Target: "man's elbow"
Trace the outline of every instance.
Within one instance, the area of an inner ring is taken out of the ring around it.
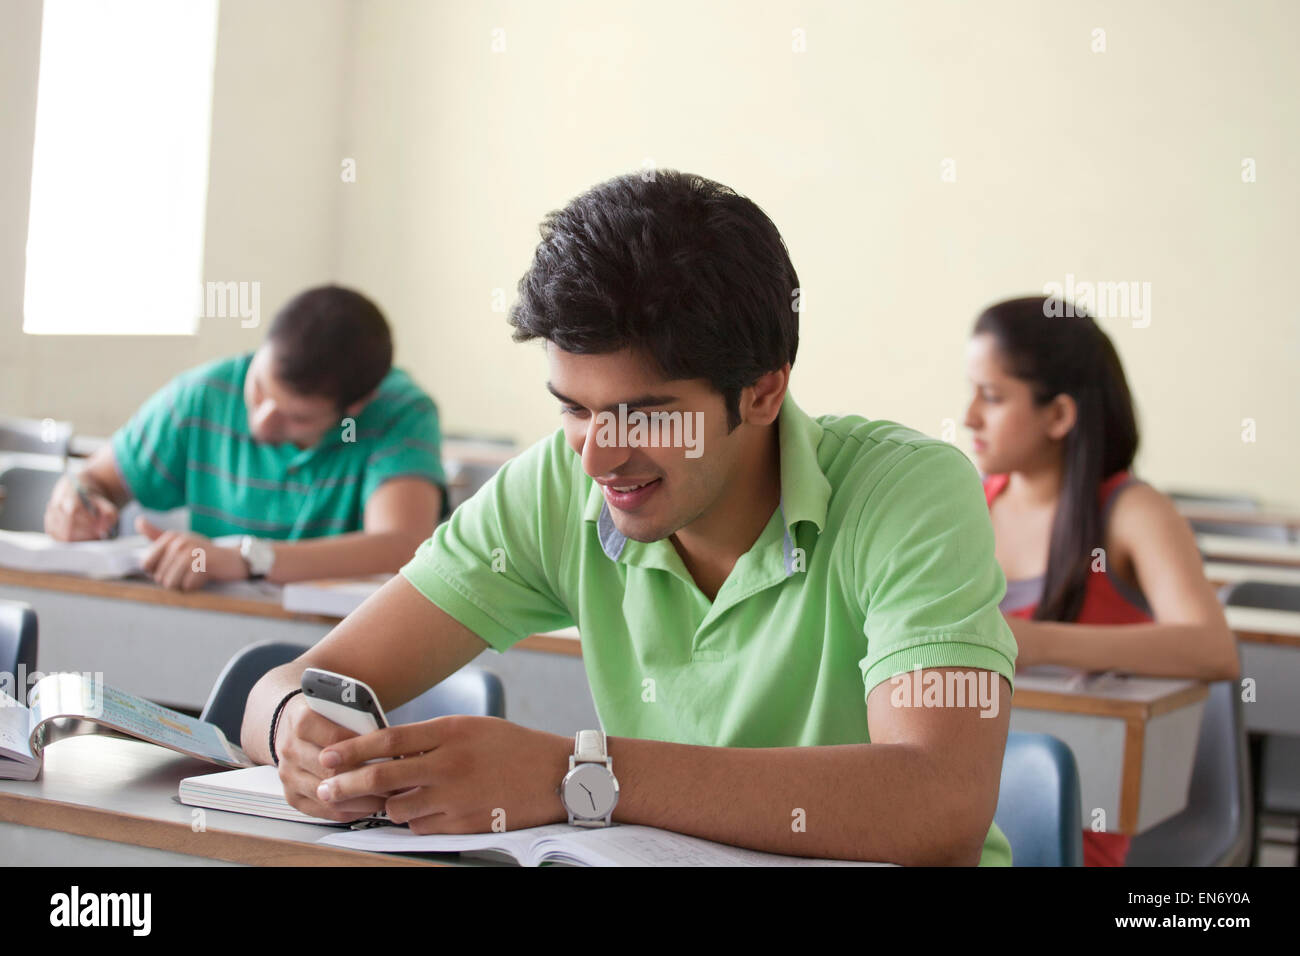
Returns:
[[[898,860],[904,866],[978,866],[991,823],[991,819],[982,823],[976,822],[944,827],[937,827],[928,834],[926,839],[908,854],[906,859]]]

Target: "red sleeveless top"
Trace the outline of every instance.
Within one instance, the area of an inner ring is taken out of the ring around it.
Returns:
[[[1109,571],[1108,566],[1104,573],[1093,573],[1088,576],[1082,606],[1073,623],[1099,625],[1149,623],[1154,620],[1143,596],[1129,584]],[[1085,866],[1122,866],[1129,850],[1130,836],[1083,829]],[[1002,610],[1010,616],[1032,619],[1041,595],[1043,581],[1041,577],[1007,582],[1007,594],[1002,603]],[[1128,470],[1111,475],[1100,487],[1098,504],[1104,529],[1115,497],[1119,490],[1136,480]],[[1010,474],[994,474],[986,477],[983,482],[987,503],[991,510],[994,500],[1008,485]]]

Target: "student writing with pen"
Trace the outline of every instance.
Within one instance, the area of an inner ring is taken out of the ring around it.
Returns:
[[[1001,605],[1019,645],[1018,667],[1048,664],[1161,677],[1189,677],[1210,681],[1236,678],[1238,671],[1236,644],[1212,587],[1205,578],[1193,533],[1169,499],[1131,474],[1139,435],[1129,388],[1113,345],[1092,319],[1076,307],[1069,316],[1061,302],[1037,296],[999,302],[981,313],[968,346],[967,371],[974,391],[967,415],[996,538],[996,555],[1008,582]],[[1122,865],[1128,850],[1128,836],[1084,830],[1085,865]]]
[[[397,571],[447,510],[435,403],[403,371],[392,367],[392,341],[386,320],[373,303],[355,291],[328,285],[301,293],[279,311],[258,351],[210,363],[180,375],[152,397],[75,478],[66,475],[56,486],[44,516],[47,534],[64,541],[105,538],[117,524],[119,509],[133,498],[152,511],[189,507],[192,527],[188,532],[163,531],[141,518],[137,529],[152,540],[142,566],[161,585],[190,591],[212,581],[264,578],[277,582]]]

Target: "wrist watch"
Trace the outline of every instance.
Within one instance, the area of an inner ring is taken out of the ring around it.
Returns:
[[[270,572],[275,560],[274,550],[270,542],[246,535],[240,539],[239,552],[249,569],[249,578],[254,580],[265,578]]]
[[[577,733],[574,754],[569,757],[569,770],[560,784],[561,799],[569,815],[568,824],[585,827],[606,827],[611,825],[611,816],[619,798],[619,786],[612,770],[612,759],[607,754],[605,733],[599,730],[585,730]]]

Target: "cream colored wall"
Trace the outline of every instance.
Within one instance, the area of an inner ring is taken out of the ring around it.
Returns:
[[[204,319],[194,336],[33,336],[22,333],[22,300],[42,5],[38,0],[9,0],[0,14],[0,213],[0,414],[71,419],[83,434],[107,434],[174,373],[209,359],[256,347],[277,305],[301,288],[333,278],[338,255],[338,146],[343,126],[340,104],[346,79],[337,66],[347,60],[346,37],[354,7],[346,0],[224,0],[220,3],[204,269],[204,280],[261,282],[261,327],[244,329],[237,318]],[[112,289],[104,295],[130,295],[130,289]],[[130,144],[106,143],[104,149],[130,148]]]
[[[1300,508],[1300,405],[1295,384],[1300,328],[1287,295],[1297,253],[1300,64],[1292,54],[1300,13],[1293,3],[727,2],[359,2],[263,4],[223,0],[207,260],[211,278],[263,277],[264,312],[297,288],[332,274],[371,293],[397,327],[399,358],[437,397],[447,429],[538,438],[557,423],[538,346],[513,344],[493,290],[509,300],[532,255],[538,219],[591,184],[649,163],[710,175],[757,200],[783,231],[805,290],[801,346],[792,388],[806,410],[891,418],[936,435],[950,418],[965,449],[963,347],[974,313],[993,298],[1036,292],[1071,273],[1079,280],[1151,282],[1151,325],[1104,320],[1127,366],[1144,428],[1139,470],[1155,483],[1252,492],[1275,504]],[[22,243],[30,148],[0,151],[1,408],[19,414],[72,416],[106,430],[169,372],[242,345],[250,334],[207,324],[194,342],[35,342],[21,336]],[[29,132],[37,33],[23,24],[0,39],[5,86],[30,75],[3,107],[0,132]],[[357,159],[357,183],[339,183],[340,158]],[[1241,183],[1242,158],[1256,159],[1258,182]],[[943,159],[955,159],[956,183],[940,181]],[[1254,419],[1257,441],[1242,442],[1242,419]],[[1106,52],[1090,52],[1096,27],[1105,29]],[[792,52],[795,29],[806,31],[806,52]],[[495,28],[504,30],[505,52],[491,51]],[[71,387],[53,375],[68,362]]]

